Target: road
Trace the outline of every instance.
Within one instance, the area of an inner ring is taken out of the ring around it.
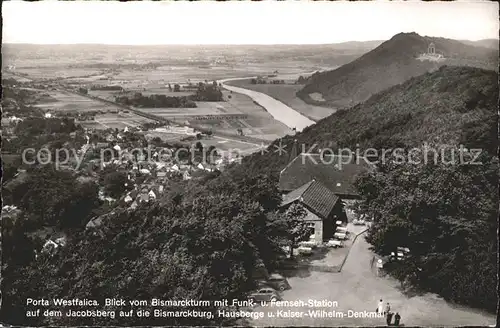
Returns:
[[[377,277],[373,272],[370,265],[373,254],[369,249],[369,245],[361,234],[357,239],[350,251],[341,273],[303,272],[288,279],[292,289],[283,293],[283,300],[327,300],[339,302],[337,307],[323,308],[294,307],[266,308],[259,306],[252,311],[264,311],[265,317],[248,322],[252,326],[370,326],[385,325],[385,318],[361,318],[347,317],[349,310],[360,312],[364,311],[375,312],[379,298],[390,303],[392,311],[401,313],[401,323],[407,326],[447,326],[452,327],[468,325],[481,326],[494,325],[496,321],[495,316],[476,310],[450,304],[434,294],[427,293],[423,295],[413,296],[404,295],[399,288],[399,282],[389,277]],[[290,310],[307,314],[309,310],[321,310],[347,314],[342,318],[314,318],[306,315],[302,318],[287,318],[267,317],[268,313],[274,313],[278,310]]]
[[[244,78],[225,79],[220,81],[224,88],[230,91],[247,95],[264,108],[273,116],[273,118],[283,123],[287,126],[293,129],[294,127],[299,132],[311,125],[315,124],[315,122],[301,114],[294,109],[275,99],[263,93],[251,90],[224,84],[227,82],[237,80],[254,78],[252,77],[248,77]]]

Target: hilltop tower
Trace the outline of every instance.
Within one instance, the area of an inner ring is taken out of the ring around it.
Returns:
[[[435,55],[435,44],[432,42],[431,42],[428,47],[428,54],[433,55]]]

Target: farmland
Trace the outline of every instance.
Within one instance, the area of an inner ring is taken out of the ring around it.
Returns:
[[[181,125],[186,124],[200,129],[209,130],[220,132],[226,135],[237,135],[239,129],[247,136],[265,140],[273,140],[287,134],[291,134],[291,130],[283,124],[273,119],[271,115],[247,96],[223,90],[223,98],[227,101],[217,102],[208,102],[196,101],[197,108],[140,108],[141,111],[168,119]],[[144,95],[157,94],[162,94],[168,96],[177,96],[190,95],[194,92],[172,92],[167,88],[150,89],[147,85],[146,91],[136,90]],[[90,90],[89,94],[106,100],[113,101],[115,96],[121,93],[118,91],[112,91]],[[207,119],[199,119],[199,116],[210,115],[231,115],[238,114],[246,115],[245,118],[231,118],[211,117]]]
[[[186,123],[192,126],[203,129],[216,131],[235,136],[240,128],[244,135],[266,140],[273,140],[283,135],[291,133],[291,130],[283,124],[273,119],[271,115],[258,105],[254,103],[252,99],[244,95],[223,91],[224,98],[228,101],[220,102],[196,102],[198,108],[142,108],[141,111],[167,118],[180,124]],[[239,114],[246,115],[246,118],[222,119],[215,117],[208,119],[196,119],[192,116],[209,115],[229,115],[232,114]]]
[[[147,122],[153,122],[153,121],[135,114],[123,112],[121,108],[71,92],[63,90],[51,90],[43,93],[35,106],[49,112],[56,113],[76,113],[99,112],[93,120],[78,121],[84,128],[102,129],[113,128],[123,129],[126,127],[139,126]]]
[[[83,120],[79,122],[82,126],[96,129],[117,128],[122,129],[128,126],[137,126],[150,120],[125,111],[120,107],[91,97],[113,102],[116,96],[125,94],[115,90],[92,90],[92,86],[121,86],[128,97],[139,91],[143,96],[160,95],[179,97],[192,95],[195,91],[185,88],[190,83],[218,81],[227,78],[277,74],[291,80],[304,73],[329,68],[332,63],[298,58],[294,47],[284,47],[290,52],[287,58],[282,57],[282,52],[270,47],[265,50],[271,53],[269,60],[261,60],[262,54],[251,47],[236,49],[194,47],[186,53],[185,47],[138,47],[131,49],[115,46],[111,52],[95,47],[83,47],[78,51],[71,50],[69,46],[58,46],[53,48],[26,46],[16,50],[8,48],[7,52],[13,52],[7,64],[14,67],[10,72],[15,75],[32,80],[42,85],[44,95],[38,99],[37,107],[52,112],[73,113],[99,112],[93,120]],[[214,139],[206,142],[230,148],[242,148],[241,141],[248,140],[246,147],[255,147],[259,140],[270,141],[291,133],[291,129],[271,116],[267,111],[247,96],[223,90],[224,102],[196,102],[197,108],[135,108],[140,111],[173,121],[180,125],[188,125],[194,128],[213,131]],[[296,85],[285,91],[280,92],[276,98],[315,119],[326,115],[325,111],[306,104],[294,96]],[[87,88],[89,97],[73,92],[79,88]],[[180,92],[173,92],[169,86],[173,88],[176,83],[181,86]],[[176,140],[176,136],[164,136],[164,139]],[[49,63],[46,58],[58,59]]]
[[[201,140],[199,140],[193,136],[189,137],[184,134],[155,131],[148,131],[144,134],[150,138],[158,137],[164,141],[174,143],[186,144],[187,147],[198,141],[202,143],[207,149],[211,146],[215,147],[219,153],[229,153],[233,156],[236,154],[244,155],[249,154],[257,150],[262,149],[262,143],[239,140],[244,138],[237,139],[229,137],[217,136],[207,137]]]
[[[54,67],[35,67],[37,68],[30,67],[24,68],[16,68],[16,72],[19,73],[28,75],[31,79],[52,79],[74,77],[83,77],[91,75],[96,75],[101,73],[103,71],[95,69],[77,68]]]
[[[134,114],[127,115],[122,113],[116,114],[110,114],[96,115],[94,120],[81,121],[77,121],[81,126],[85,128],[102,130],[110,128],[114,129],[117,128],[120,130],[122,130],[127,127],[136,127],[140,126],[145,123],[153,121]]]
[[[110,113],[96,116],[94,120],[105,128],[113,128],[123,129],[126,127],[136,127],[148,122],[153,122],[153,121],[143,117],[130,113],[118,112],[120,113]],[[85,123],[81,125],[85,126]]]
[[[106,104],[77,94],[62,90],[53,90],[45,92],[49,97],[46,97],[42,104],[37,104],[36,106],[42,109],[53,111],[73,112],[106,111],[118,110],[118,107]]]

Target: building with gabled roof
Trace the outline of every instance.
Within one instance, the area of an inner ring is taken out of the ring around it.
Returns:
[[[304,206],[312,211],[322,218],[328,218],[332,212],[335,206],[339,201],[339,197],[337,196],[331,191],[320,183],[312,179],[311,181],[284,196],[282,206],[285,206],[296,201],[300,201]]]
[[[353,184],[358,176],[363,173],[373,170],[373,167],[367,159],[363,157],[348,156],[328,155],[301,153],[293,159],[280,173],[279,188],[282,192],[287,193],[292,191],[300,187],[313,180],[319,182],[339,197],[343,199],[359,199],[359,194]]]
[[[339,197],[321,183],[313,179],[296,189],[283,196],[281,208],[285,210],[294,203],[298,203],[303,206],[307,213],[304,219],[314,231],[315,241],[323,241],[333,237],[336,227],[336,222],[340,220],[345,222],[347,218],[344,212],[343,204]]]

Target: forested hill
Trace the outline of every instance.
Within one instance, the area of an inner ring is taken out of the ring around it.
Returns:
[[[307,102],[314,102],[308,95],[312,93],[321,93],[327,105],[337,108],[349,107],[365,100],[372,95],[392,86],[403,82],[412,77],[434,70],[441,65],[470,66],[495,70],[498,66],[498,50],[476,47],[458,41],[442,38],[424,37],[414,33],[400,33],[371,51],[353,61],[334,70],[316,74],[303,89],[296,94]],[[426,53],[431,42],[435,44],[435,52],[444,56],[445,60],[438,62],[417,59],[421,54]]]
[[[362,199],[356,211],[374,219],[367,237],[376,253],[387,257],[399,247],[409,247],[410,255],[402,261],[391,261],[384,268],[401,282],[402,288],[415,288],[436,293],[448,300],[494,312],[497,304],[497,254],[498,204],[497,111],[498,88],[496,72],[476,68],[445,66],[432,73],[427,73],[375,95],[362,104],[334,114],[309,127],[294,137],[283,138],[289,151],[294,140],[308,150],[312,144],[333,149],[348,148],[355,151],[358,144],[360,149],[375,148],[380,156],[383,149],[418,147],[417,160],[392,162],[393,157],[378,166],[378,170],[358,177],[354,183]],[[293,156],[277,155],[276,141],[265,155],[254,155],[233,169],[243,172],[269,172],[277,174]],[[435,149],[459,150],[459,144],[471,149],[483,149],[475,166],[451,157],[450,152],[442,152],[438,160],[425,162],[422,144],[427,143]]]
[[[497,39],[484,39],[475,41],[463,40],[459,40],[463,43],[470,45],[488,48],[497,50],[498,52],[499,46],[499,40]]]
[[[443,66],[437,71],[412,78],[404,83],[388,89],[373,96],[363,103],[346,110],[341,110],[307,128],[293,137],[287,136],[281,140],[289,154],[292,148],[293,140],[297,140],[299,152],[302,148],[308,150],[312,144],[318,144],[316,149],[328,147],[336,150],[340,148],[349,148],[355,151],[357,144],[361,149],[372,148],[417,147],[425,142],[429,143],[462,145],[472,148],[482,148],[492,154],[496,154],[497,142],[497,111],[498,88],[496,72],[477,68]],[[277,173],[288,163],[290,155],[286,154],[279,156],[276,151],[277,139],[266,154],[255,154],[244,159],[242,168],[237,169],[271,172]]]

